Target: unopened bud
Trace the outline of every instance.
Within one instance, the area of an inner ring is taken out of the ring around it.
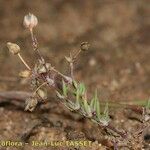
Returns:
[[[27,28],[31,29],[35,27],[38,23],[38,20],[36,16],[30,13],[24,17],[23,25]]]
[[[17,44],[9,42],[8,41],[7,46],[9,50],[12,54],[16,55],[20,52],[20,48]]]
[[[88,42],[82,42],[80,46],[80,49],[83,51],[87,51],[89,49],[90,45]]]
[[[23,70],[25,71],[21,71],[19,74],[20,77],[27,78],[31,75],[31,71],[27,70]]]

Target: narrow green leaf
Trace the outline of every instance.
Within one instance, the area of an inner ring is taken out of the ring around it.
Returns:
[[[79,86],[80,92],[81,93],[79,94],[84,95],[86,89],[84,84],[82,83],[81,82]]]
[[[63,94],[66,98],[67,95],[67,91],[68,89],[65,82],[64,81],[63,79],[62,83],[63,81]]]
[[[97,99],[94,98],[94,107],[93,108],[95,112],[97,108]]]
[[[84,102],[84,107],[86,111],[88,107],[88,105],[87,100],[82,101]]]
[[[102,115],[101,114],[100,122],[104,124],[102,125],[108,125],[108,124],[110,120],[109,114],[108,103],[106,103],[104,111]]]
[[[149,109],[150,109],[150,99],[149,99],[146,105],[146,108]]]
[[[75,110],[76,110],[80,109],[80,105],[79,100],[76,100],[75,106]]]
[[[77,89],[76,94],[76,103],[75,104],[78,109],[80,108],[80,96],[79,89]]]
[[[93,99],[93,103],[92,101],[93,105],[93,108],[95,112],[96,110],[96,114],[97,116],[99,120],[101,116],[100,111],[100,103],[98,99],[97,90],[95,90],[94,98]]]
[[[90,103],[90,108],[94,109],[93,110],[94,111],[95,111],[94,108],[94,104],[95,100],[93,97]]]
[[[84,107],[86,112],[88,116],[88,117],[92,117],[92,115],[90,107],[87,101],[88,100],[84,100]]]
[[[80,94],[79,89],[77,89],[76,92],[76,100],[78,100],[79,102]]]
[[[105,116],[103,114],[99,120],[99,122],[100,122],[104,125],[102,126],[107,126],[108,125],[110,120],[109,116]]]
[[[73,86],[77,89],[78,88],[78,84],[77,81],[74,80],[73,82]]]
[[[106,103],[105,108],[103,114],[107,116],[108,116],[109,112],[108,105],[108,103]]]
[[[99,100],[97,100],[96,111],[96,113],[99,120],[101,116],[100,111],[100,105]]]

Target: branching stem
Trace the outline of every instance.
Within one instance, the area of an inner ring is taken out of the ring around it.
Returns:
[[[34,92],[34,94],[42,87],[48,83],[46,82],[42,83]]]
[[[71,57],[70,66],[70,74],[73,81],[74,79],[74,69],[73,62],[73,58],[70,52],[70,59]]]
[[[29,71],[30,69],[31,71],[31,69],[28,64],[27,64],[19,52],[18,54],[17,54],[19,58]]]

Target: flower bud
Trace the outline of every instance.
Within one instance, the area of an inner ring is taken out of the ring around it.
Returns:
[[[9,42],[8,41],[7,46],[9,50],[12,54],[16,55],[20,52],[20,48],[17,44]]]
[[[89,49],[90,45],[88,42],[82,42],[80,46],[80,49],[83,51],[87,51]]]
[[[23,25],[27,28],[31,29],[35,27],[38,23],[38,20],[36,16],[30,13],[24,17]]]

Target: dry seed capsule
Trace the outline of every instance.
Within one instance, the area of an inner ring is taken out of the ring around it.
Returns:
[[[26,99],[25,106],[26,104],[25,109],[25,111],[30,110],[28,111],[33,111],[37,105],[38,103],[38,102],[37,98],[33,97],[29,97],[31,98]]]
[[[38,20],[36,16],[30,13],[24,17],[23,24],[25,27],[31,29],[35,27],[36,25],[37,27],[38,21]]]
[[[89,49],[90,45],[88,42],[82,42],[80,46],[80,49],[83,51],[87,51]]]
[[[31,71],[27,70],[23,70],[25,71],[21,71],[19,74],[19,76],[23,78],[27,78],[31,75]]]
[[[37,91],[38,96],[40,96],[43,100],[47,99],[47,95],[46,92],[40,89]]]
[[[17,55],[20,51],[20,48],[17,44],[9,42],[8,41],[7,46],[8,48],[10,53],[15,54],[13,55]]]

